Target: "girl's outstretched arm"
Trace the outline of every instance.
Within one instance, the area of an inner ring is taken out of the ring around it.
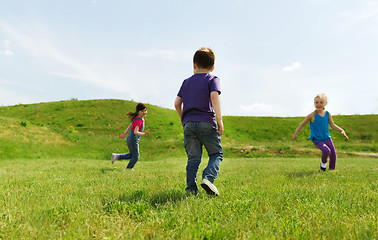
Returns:
[[[131,122],[127,128],[124,133],[119,136],[119,139],[122,139],[126,137],[127,131],[128,133],[131,128],[132,124]]]
[[[312,119],[314,115],[313,113],[310,113],[299,125],[296,130],[292,138],[293,141],[295,141],[297,137],[298,134],[303,127],[311,120],[312,120]]]
[[[332,117],[330,113],[329,114],[329,123],[332,129],[336,130],[334,131],[339,131],[346,139],[350,139],[349,138],[346,134],[344,130],[335,124]]]
[[[144,132],[140,132],[139,129],[139,125],[137,125],[134,130],[134,134],[140,136],[145,136],[149,133],[149,129],[148,129]]]

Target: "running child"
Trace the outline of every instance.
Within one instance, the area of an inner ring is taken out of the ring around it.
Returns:
[[[204,170],[202,176],[201,187],[210,195],[218,196],[219,192],[215,185],[213,184],[218,175],[221,162],[223,158],[223,154],[220,137],[224,130],[221,112],[220,96],[220,82],[219,78],[211,74],[214,68],[215,54],[210,48],[201,48],[194,54],[193,61],[193,69],[194,75],[184,80],[175,100],[175,108],[181,120],[184,130],[184,144],[188,159],[186,168],[187,180],[187,184],[186,191],[196,195],[199,191],[197,184],[197,172],[201,163],[202,151],[204,145],[206,149],[209,157],[208,165]]]
[[[143,103],[139,103],[136,107],[136,112],[129,112],[127,115],[131,118],[131,122],[127,128],[124,133],[119,136],[119,139],[122,139],[126,137],[127,132],[129,132],[126,139],[127,145],[130,153],[117,154],[113,153],[111,161],[113,165],[116,160],[130,159],[130,160],[125,170],[133,170],[133,168],[137,162],[139,158],[139,141],[141,136],[145,136],[149,133],[149,129],[143,132],[145,126],[145,122],[144,118],[146,117],[147,113],[147,108]]]
[[[327,96],[324,94],[318,94],[314,99],[315,111],[310,113],[299,125],[296,130],[292,138],[293,141],[295,141],[300,130],[310,121],[311,136],[308,138],[313,141],[314,145],[319,148],[322,152],[322,156],[320,169],[325,172],[328,156],[330,160],[329,165],[329,170],[334,170],[336,165],[336,160],[337,156],[333,142],[329,133],[329,126],[333,129],[340,132],[347,139],[349,139],[344,130],[335,124],[330,113],[324,109],[327,104]]]

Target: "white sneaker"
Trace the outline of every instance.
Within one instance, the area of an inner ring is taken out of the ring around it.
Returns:
[[[201,187],[208,193],[206,194],[212,195],[219,196],[219,192],[214,184],[212,184],[209,180],[205,179],[203,179],[201,183]]]
[[[113,165],[114,163],[117,159],[118,158],[118,154],[113,153],[112,156],[112,158],[111,161]]]
[[[125,168],[125,171],[134,171],[134,169],[132,168]]]

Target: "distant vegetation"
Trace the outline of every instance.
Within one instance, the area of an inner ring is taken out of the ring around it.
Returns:
[[[108,159],[112,152],[123,152],[128,151],[125,142],[117,138],[126,128],[130,120],[126,116],[127,111],[134,111],[136,102],[121,100],[93,100],[81,101],[74,99],[66,101],[0,107],[0,159],[68,158]],[[224,116],[225,131],[222,140],[225,154],[230,157],[287,157],[318,156],[319,152],[308,139],[309,133],[309,125],[302,130],[298,139],[294,144],[291,140],[292,134],[304,117],[246,117]],[[150,129],[150,133],[147,137],[143,137],[140,143],[141,149],[141,160],[146,159],[151,160],[174,156],[185,156],[181,123],[175,111],[148,104],[148,114],[146,118],[146,128]],[[351,139],[347,141],[337,132],[330,130],[339,155],[344,156],[353,155],[357,152],[377,153],[377,149],[378,115],[355,115],[351,116],[334,116],[335,123],[344,128]]]

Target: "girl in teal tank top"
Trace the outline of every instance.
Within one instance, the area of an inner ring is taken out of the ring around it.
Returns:
[[[325,142],[332,138],[331,137],[329,133],[329,115],[328,111],[326,111],[324,116],[320,116],[315,110],[314,115],[314,122],[310,121],[311,136],[308,138],[316,143],[321,141]]]
[[[292,138],[293,141],[295,141],[300,130],[310,121],[311,136],[308,138],[313,141],[314,145],[318,147],[322,152],[322,161],[320,167],[321,170],[325,171],[328,157],[330,158],[329,167],[330,171],[335,169],[337,155],[335,149],[333,142],[329,133],[329,126],[333,129],[340,132],[347,139],[349,139],[344,130],[338,126],[334,123],[331,114],[327,111],[325,111],[325,107],[327,104],[327,96],[324,94],[318,94],[314,99],[315,111],[311,113],[300,123],[295,132]]]

